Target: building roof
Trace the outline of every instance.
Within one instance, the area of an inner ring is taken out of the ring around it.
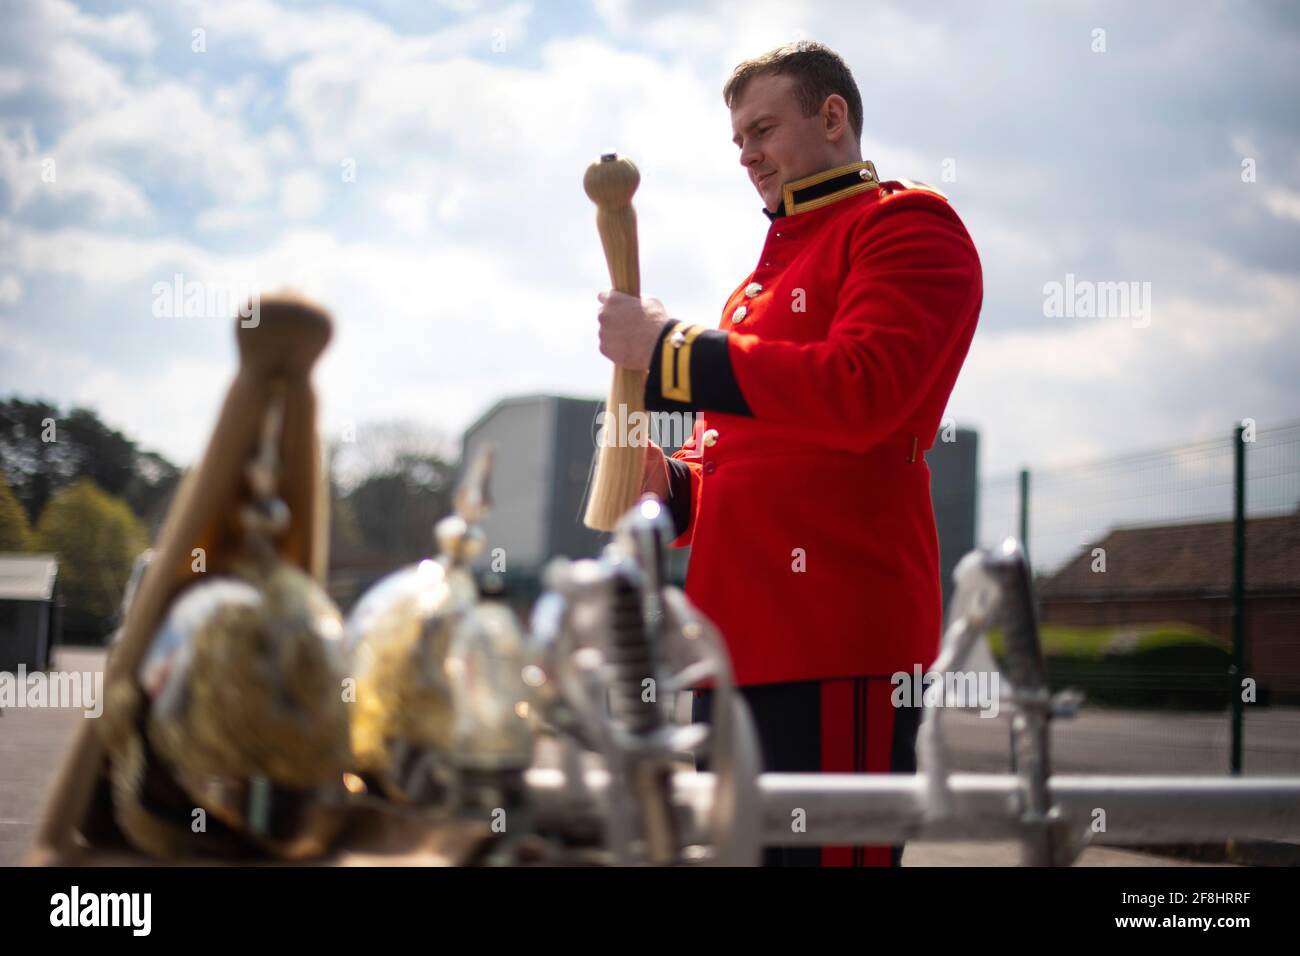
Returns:
[[[1233,522],[1227,521],[1111,529],[1099,542],[1091,543],[1037,588],[1042,599],[1070,597],[1096,598],[1104,595],[1203,592],[1226,592],[1231,589],[1233,568],[1232,546]],[[1249,518],[1246,523],[1246,583],[1248,591],[1300,590],[1300,512],[1276,517]],[[1092,572],[1093,548],[1105,549],[1106,573]]]
[[[465,428],[462,434],[462,443],[477,431],[503,408],[515,405],[542,404],[561,402],[576,402],[592,404],[605,402],[603,398],[590,396],[586,397],[563,395],[552,393],[530,393],[500,398]]]
[[[0,553],[0,600],[49,600],[52,596],[58,569],[57,557],[53,554],[29,553]]]

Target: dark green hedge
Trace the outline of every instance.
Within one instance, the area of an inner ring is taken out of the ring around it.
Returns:
[[[1161,708],[1220,711],[1229,705],[1228,671],[1231,653],[1216,637],[1196,628],[1178,624],[1158,624],[1123,630],[1106,628],[1073,628],[1044,625],[1041,636],[1050,687],[1054,691],[1071,688],[1084,692],[1088,704],[1130,708]],[[996,658],[1001,654],[1001,634],[990,633],[990,646]]]

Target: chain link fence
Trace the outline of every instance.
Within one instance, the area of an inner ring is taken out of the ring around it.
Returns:
[[[1300,773],[1300,421],[1258,430],[1250,420],[1219,438],[1074,465],[1030,469],[980,482],[977,540],[987,548],[1011,534],[1024,539],[1034,568],[1048,671],[1054,687],[1083,689],[1088,700],[1077,719],[1059,724],[1054,764],[1063,771],[1142,773]]]

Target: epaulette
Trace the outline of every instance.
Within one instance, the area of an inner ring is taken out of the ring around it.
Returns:
[[[929,192],[946,201],[948,200],[947,194],[925,183],[904,179],[895,179],[881,183],[882,196],[886,197],[894,192],[906,190],[919,190]]]

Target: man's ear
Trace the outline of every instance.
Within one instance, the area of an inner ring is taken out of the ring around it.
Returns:
[[[830,94],[823,103],[821,110],[825,132],[829,142],[838,142],[842,139],[849,127],[848,108],[846,100],[840,94]]]

